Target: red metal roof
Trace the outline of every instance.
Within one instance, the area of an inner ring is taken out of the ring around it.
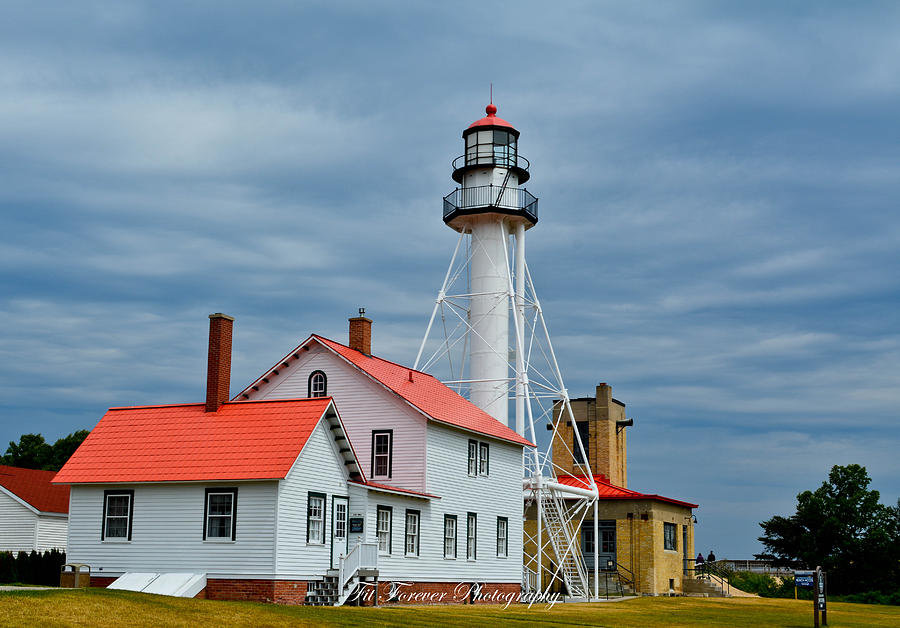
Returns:
[[[499,126],[514,129],[513,125],[503,119],[496,117],[497,107],[491,103],[487,106],[485,110],[487,114],[485,117],[478,120],[469,125],[469,128],[484,126]]]
[[[59,513],[68,513],[70,486],[54,486],[51,482],[57,472],[36,470],[0,465],[0,485],[37,510],[42,512]]]
[[[436,421],[495,438],[532,447],[532,443],[464,398],[432,376],[377,357],[367,355],[324,337],[313,335],[314,338],[408,402],[424,414]]]
[[[699,505],[653,494],[646,494],[611,484],[606,476],[602,474],[595,474],[593,477],[598,489],[600,500],[632,499],[650,499],[696,509]],[[587,475],[560,475],[557,479],[558,483],[579,488],[591,489]]]
[[[270,401],[227,402],[215,412],[206,412],[203,404],[111,408],[52,481],[56,483],[97,483],[276,479],[285,477],[317,424],[331,404],[331,399],[327,397]]]
[[[349,483],[367,487],[376,490],[406,494],[432,499],[442,499],[435,495],[427,493],[374,482],[370,481],[359,481],[349,480]]]

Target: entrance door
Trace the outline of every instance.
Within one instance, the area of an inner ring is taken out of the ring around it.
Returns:
[[[598,548],[599,570],[606,570],[616,559],[616,528],[614,520],[602,520],[598,524],[600,542]],[[586,568],[592,572],[594,564],[594,532],[593,521],[583,521],[581,532],[582,552]]]
[[[332,560],[332,568],[340,568],[340,555],[346,555],[348,551],[348,497],[333,496],[333,523],[331,552]]]

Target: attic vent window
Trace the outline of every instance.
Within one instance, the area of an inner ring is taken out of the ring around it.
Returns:
[[[308,388],[308,397],[323,397],[327,396],[327,379],[325,373],[319,370],[312,372],[309,377]]]

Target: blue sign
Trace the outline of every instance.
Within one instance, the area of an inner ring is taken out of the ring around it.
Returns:
[[[805,588],[814,588],[814,576],[815,572],[811,571],[795,571],[794,574],[796,587]]]

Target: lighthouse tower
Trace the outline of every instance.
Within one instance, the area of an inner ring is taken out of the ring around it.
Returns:
[[[530,178],[528,161],[518,153],[519,132],[508,122],[496,116],[497,108],[492,102],[486,108],[486,116],[472,123],[462,134],[465,152],[453,162],[452,178],[460,185],[443,199],[443,218],[445,223],[463,236],[470,235],[468,255],[468,291],[467,326],[470,330],[468,341],[468,378],[459,382],[468,384],[470,401],[507,425],[511,389],[516,389],[516,432],[525,435],[524,393],[518,375],[523,369],[521,351],[516,351],[517,343],[509,341],[521,337],[523,308],[525,231],[536,224],[538,200],[521,186]],[[514,247],[510,247],[509,238],[514,237]],[[511,298],[517,303],[511,310]]]
[[[562,581],[574,597],[590,597],[589,570],[574,536],[587,519],[594,518],[594,538],[598,538],[597,488],[580,435],[525,258],[525,232],[538,223],[538,199],[521,186],[530,179],[529,162],[518,153],[519,131],[498,116],[493,102],[486,107],[486,115],[463,130],[464,154],[454,160],[452,177],[459,186],[443,198],[443,222],[460,234],[413,368],[431,372],[493,417],[509,425],[509,407],[514,400],[515,430],[537,445],[525,456],[524,513],[534,525],[526,531],[523,579],[530,591],[552,586],[548,582]],[[581,478],[575,478],[554,464],[549,444],[556,441],[583,462]],[[599,562],[594,544],[593,596],[599,596]],[[559,429],[569,423],[574,438],[558,438]],[[565,482],[558,481],[558,472],[568,475]]]

